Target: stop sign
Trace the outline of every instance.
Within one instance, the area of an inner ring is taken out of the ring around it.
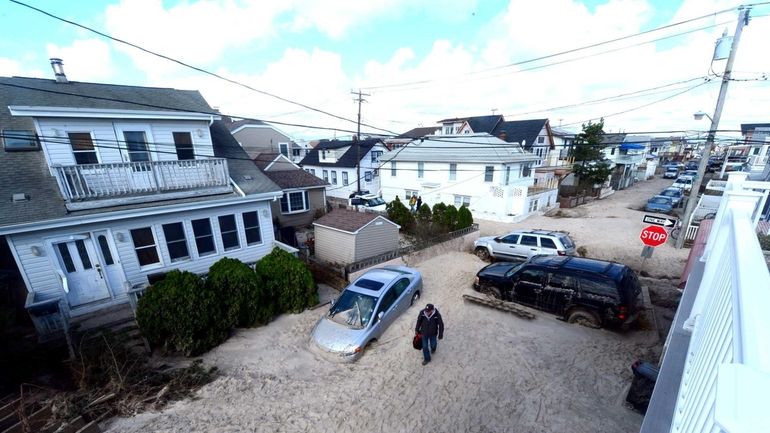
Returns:
[[[643,243],[648,246],[652,247],[656,247],[666,242],[668,234],[664,228],[660,226],[651,225],[646,227],[641,231],[640,238]]]

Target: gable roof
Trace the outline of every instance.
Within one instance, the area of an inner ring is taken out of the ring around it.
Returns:
[[[602,138],[602,144],[606,146],[613,146],[618,145],[624,142],[627,135],[626,133],[606,133]]]
[[[49,80],[30,78],[0,77],[0,129],[34,130],[34,123],[31,117],[12,116],[8,106],[33,106],[71,108],[155,111],[213,112],[199,92],[170,89],[73,82],[64,84]],[[0,227],[12,225],[79,218],[83,216],[117,211],[174,205],[238,197],[235,193],[177,199],[68,212],[56,180],[50,173],[43,151],[6,152],[0,149]],[[281,191],[278,187],[257,169],[220,121],[214,121],[210,129],[215,156],[227,158],[230,177],[246,195]],[[28,194],[29,199],[14,203],[10,197],[16,193]],[[139,105],[111,100],[136,101]]]
[[[407,138],[412,139],[419,138],[428,135],[434,135],[439,128],[437,127],[417,127],[419,128],[414,128],[394,138],[399,139]]]
[[[253,160],[256,166],[262,170],[265,170],[281,153],[269,152],[265,152],[263,153],[259,153]]]
[[[531,120],[508,121],[501,122],[496,128],[489,133],[510,143],[518,143],[527,149],[534,145],[538,136],[546,125],[549,119],[529,119]]]
[[[375,220],[380,219],[400,228],[401,227],[381,215],[370,212],[361,212],[344,209],[335,209],[314,222],[313,225],[321,226],[343,231],[354,234],[356,233]]]
[[[475,116],[456,118],[442,119],[437,123],[448,123],[467,122],[474,133],[490,133],[504,120],[502,115],[486,115],[484,116]]]
[[[525,152],[517,143],[509,143],[488,134],[470,134],[457,136],[439,136],[425,137],[422,141],[418,140],[412,141],[399,151],[386,154],[381,157],[381,161],[438,162],[473,163],[498,163],[536,161],[540,158],[531,153]]]
[[[271,171],[263,172],[268,178],[282,189],[297,189],[306,188],[325,187],[331,184],[329,183],[299,168],[295,170]]]
[[[322,140],[312,149],[308,153],[299,164],[303,166],[342,167],[349,168],[354,168],[360,160],[357,162],[356,153],[355,141],[327,140]],[[350,147],[335,163],[324,162],[320,162],[319,154],[321,150],[334,150],[343,148]],[[360,153],[358,154],[362,160],[366,155],[375,145],[380,144],[384,146],[381,139],[371,139],[364,139],[359,141]]]
[[[766,128],[770,127],[770,123],[749,123],[747,124],[741,124],[741,132],[744,136],[745,135],[750,131],[759,128]]]

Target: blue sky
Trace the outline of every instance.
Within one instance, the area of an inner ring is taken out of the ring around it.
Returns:
[[[508,64],[635,33],[737,6],[738,2],[718,0],[550,0],[544,1],[382,0],[370,2],[287,0],[282,2],[205,0],[170,1],[142,0],[65,2],[49,0],[26,0],[31,5],[286,98],[353,119],[356,108],[349,91],[361,87],[371,94],[364,108],[364,121],[387,131],[402,132],[418,125],[431,125],[440,118],[489,114],[493,109],[511,119],[549,117],[553,124],[576,128],[584,121],[605,116],[606,130],[653,131],[707,128],[691,118],[692,111],[713,111],[719,80],[712,76],[712,82],[689,90],[698,80],[628,97],[592,104],[584,102],[708,76],[710,66],[719,72],[724,64],[709,62],[714,42],[724,29],[735,30],[736,10],[626,41],[522,66],[494,69]],[[51,77],[48,57],[62,57],[71,80],[199,89],[211,104],[230,114],[298,124],[338,127],[343,136],[353,125],[264,96],[147,55],[10,2],[0,3],[0,75]],[[736,77],[750,81],[732,82],[721,128],[737,129],[740,123],[770,121],[769,83],[758,81],[770,68],[763,41],[770,40],[770,18],[758,17],[745,30],[735,65]],[[279,126],[301,138],[318,138],[330,133],[310,128]],[[587,55],[592,57],[530,71],[520,69]],[[640,42],[706,26],[714,27],[648,44]],[[770,9],[766,5],[752,10],[754,16],[767,15]],[[419,85],[379,87],[385,85],[415,82]],[[549,109],[566,105],[573,108]]]

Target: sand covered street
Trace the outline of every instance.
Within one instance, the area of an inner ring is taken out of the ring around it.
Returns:
[[[324,308],[282,317],[262,328],[240,330],[227,342],[203,356],[205,363],[218,366],[223,375],[197,392],[195,399],[175,403],[161,411],[113,421],[109,432],[416,432],[423,431],[458,432],[638,432],[643,417],[621,405],[632,376],[630,365],[636,359],[653,353],[660,343],[651,329],[621,332],[570,325],[540,312],[533,321],[464,301],[461,294],[468,290],[476,272],[486,264],[469,252],[453,252],[426,260],[416,266],[423,273],[424,295],[419,304],[434,303],[441,312],[447,326],[432,363],[421,366],[421,354],[410,346],[419,307],[412,307],[396,321],[356,364],[341,364],[328,360],[311,347],[309,335],[316,320],[325,312]],[[581,217],[562,218],[534,217],[517,224],[481,222],[482,235],[502,233],[513,228],[549,228],[569,231],[578,246],[586,246],[590,256],[622,261],[637,269],[641,244],[637,239],[643,213],[637,210],[650,195],[671,183],[652,179],[605,199],[564,213]],[[658,249],[646,266],[652,275],[678,276],[687,253],[666,245]]]

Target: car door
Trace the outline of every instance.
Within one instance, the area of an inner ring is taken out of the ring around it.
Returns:
[[[410,280],[407,278],[400,278],[393,286],[393,290],[395,290],[396,298],[394,312],[395,317],[399,315],[408,308],[411,298],[411,291],[407,290],[410,284]]]
[[[548,272],[543,289],[540,293],[538,299],[538,308],[559,315],[563,315],[566,311],[567,307],[572,303],[572,299],[576,291],[576,283],[575,279],[572,275],[556,272]]]
[[[602,318],[607,308],[618,305],[619,299],[617,289],[614,282],[606,278],[599,276],[592,276],[586,275],[577,278],[580,294],[580,305],[594,309]]]
[[[519,238],[519,234],[508,234],[497,241],[493,243],[493,255],[496,257],[514,257],[518,255],[516,251]]]
[[[537,302],[539,295],[543,288],[545,273],[541,269],[529,267],[524,267],[514,276],[513,293],[513,301],[523,304],[533,306],[537,306]]]
[[[391,286],[383,295],[372,319],[375,337],[379,337],[392,322],[396,315],[394,312],[398,296],[395,287]],[[380,312],[383,315],[380,317]]]
[[[529,258],[540,253],[540,247],[538,241],[538,236],[532,235],[522,234],[519,240],[519,243],[516,249],[516,254],[522,257]]]
[[[558,254],[558,249],[556,244],[552,238],[544,236],[540,236],[539,239],[540,243],[540,247],[539,254],[543,254],[556,255]]]

